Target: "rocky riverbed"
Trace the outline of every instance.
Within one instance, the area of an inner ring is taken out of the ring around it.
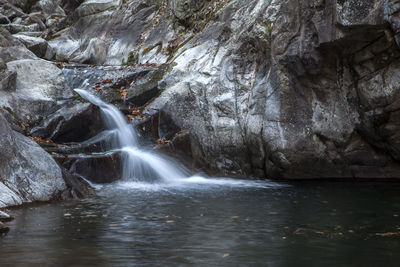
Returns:
[[[297,1],[291,0],[168,0],[0,0],[0,186],[0,208],[35,201],[45,201],[55,198],[81,197],[92,193],[82,177],[92,177],[93,182],[110,182],[108,173],[114,173],[117,180],[118,155],[94,155],[101,146],[101,140],[92,139],[104,129],[98,108],[80,98],[72,89],[79,87],[96,92],[105,100],[119,107],[138,129],[142,143],[187,159],[189,165],[216,173],[276,179],[343,178],[400,178],[399,94],[400,90],[399,5],[395,0],[358,1],[354,0]]]

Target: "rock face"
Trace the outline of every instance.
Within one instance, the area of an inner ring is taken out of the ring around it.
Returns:
[[[179,128],[191,130],[193,157],[213,168],[235,171],[240,170],[260,177],[281,178],[336,178],[345,177],[368,178],[399,178],[398,151],[399,138],[397,121],[398,95],[399,49],[397,43],[397,9],[394,1],[315,1],[311,2],[283,1],[213,1],[206,3],[187,1],[170,1],[169,7],[178,22],[161,17],[161,23],[148,33],[141,32],[143,40],[131,51],[135,62],[170,63],[173,67],[161,83],[166,91],[149,105],[149,109],[159,109],[170,116]],[[215,11],[206,19],[193,24],[179,26],[179,21],[200,16],[211,7]],[[93,62],[108,61],[100,54]],[[158,11],[146,10],[153,14],[147,17],[155,16]],[[118,21],[130,27],[129,21]]]
[[[242,173],[259,177],[290,179],[309,178],[400,178],[400,138],[399,134],[400,82],[400,8],[396,0],[347,1],[331,0],[300,1],[290,0],[221,0],[199,1],[186,0],[64,1],[41,0],[34,4],[22,0],[9,2],[1,7],[3,29],[0,52],[7,68],[0,77],[1,93],[8,91],[17,97],[0,99],[1,104],[26,117],[28,111],[34,115],[30,122],[44,126],[43,114],[71,98],[71,92],[62,87],[62,75],[55,69],[36,58],[43,57],[44,45],[55,53],[54,59],[71,62],[113,65],[129,64],[150,67],[149,83],[143,82],[140,91],[132,78],[125,86],[128,104],[139,106],[149,115],[160,114],[171,119],[175,130],[189,130],[184,146],[199,164],[228,173]],[[31,39],[22,35],[24,31],[31,31],[28,35],[37,38],[32,31],[40,32],[42,50],[33,49]],[[23,103],[25,97],[38,98],[37,110]],[[39,73],[34,77],[26,77],[27,69],[35,63]],[[107,97],[120,102],[118,94],[108,91]],[[41,80],[40,73],[51,73],[52,79]],[[51,2],[54,11],[46,8]],[[33,89],[24,85],[34,83]],[[170,124],[162,120],[159,125]],[[8,31],[17,35],[13,38]]]
[[[1,147],[0,156],[0,208],[35,201],[44,201],[49,200],[60,194],[66,188],[60,168],[50,155],[45,152],[40,146],[28,138],[16,132],[12,131],[4,117],[0,113],[0,143]]]

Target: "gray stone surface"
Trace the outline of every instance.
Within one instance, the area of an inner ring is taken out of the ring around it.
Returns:
[[[65,78],[61,70],[49,62],[42,60],[23,59],[9,62],[7,64],[9,71],[17,71],[17,83],[15,92],[2,96],[3,105],[10,108],[24,121],[31,123],[36,123],[40,121],[45,117],[52,113],[62,101],[73,97],[73,93],[71,89],[65,86]]]
[[[42,38],[38,37],[34,37],[22,34],[14,34],[13,36],[20,41],[31,51],[37,56],[41,58],[51,59],[54,53],[49,52],[47,50],[52,48],[49,48],[47,42]],[[48,52],[48,56],[46,54]]]
[[[0,156],[0,207],[12,206],[35,201],[44,201],[49,200],[55,197],[62,191],[67,188],[62,177],[61,170],[51,156],[30,139],[16,132],[12,131],[4,117],[0,114],[0,143],[1,147]]]

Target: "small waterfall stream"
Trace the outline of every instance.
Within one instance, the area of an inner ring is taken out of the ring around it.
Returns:
[[[278,186],[273,182],[241,180],[228,178],[213,178],[195,175],[182,166],[153,152],[147,151],[141,147],[137,140],[136,134],[133,126],[126,121],[124,116],[115,106],[106,103],[99,98],[88,91],[81,89],[74,89],[80,96],[100,108],[106,125],[108,129],[87,141],[89,143],[101,140],[105,143],[106,153],[113,153],[117,152],[121,153],[122,167],[122,181],[118,183],[119,187],[129,189],[154,190],[165,189],[166,187],[183,188],[196,188],[200,185],[208,187],[222,186],[239,187],[261,187],[265,188]]]
[[[120,152],[122,159],[122,181],[169,183],[177,182],[182,179],[189,176],[189,172],[169,161],[154,153],[142,150],[138,142],[134,128],[125,119],[123,115],[115,106],[106,103],[96,96],[87,91],[80,89],[74,89],[78,94],[88,101],[99,107],[102,113],[104,121],[108,129],[107,131],[112,133],[107,140],[107,146],[111,152]]]

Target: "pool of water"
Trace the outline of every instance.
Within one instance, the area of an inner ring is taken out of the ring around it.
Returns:
[[[183,184],[167,185],[155,185],[132,183],[115,184],[101,188],[96,196],[85,200],[27,206],[10,210],[16,219],[10,223],[10,232],[0,239],[0,266],[189,266],[329,266],[398,266],[400,261],[400,183],[340,182],[300,182],[279,184],[268,182],[249,182],[225,180],[210,180],[194,179]]]

